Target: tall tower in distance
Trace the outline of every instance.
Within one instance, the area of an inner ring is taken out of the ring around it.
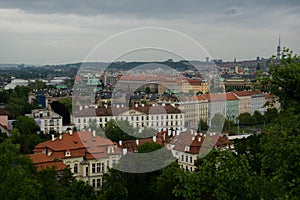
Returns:
[[[280,59],[281,57],[281,39],[279,34],[279,42],[277,48],[277,59]]]

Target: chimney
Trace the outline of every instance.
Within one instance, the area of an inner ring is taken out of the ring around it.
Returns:
[[[104,104],[104,107],[107,108],[107,104]]]
[[[116,108],[119,108],[119,104],[118,105],[117,103]]]
[[[122,109],[124,106],[122,103],[121,105]]]
[[[198,138],[198,142],[201,142],[201,137],[199,136]]]
[[[119,145],[122,146],[122,140],[119,140]]]
[[[135,107],[138,107],[138,104],[135,104]]]
[[[167,140],[166,139],[166,134],[164,133],[162,133],[163,137],[163,141]]]
[[[125,147],[123,150],[122,148],[123,155],[126,155],[127,153],[127,149]]]
[[[136,145],[139,145],[139,139],[136,139]]]
[[[51,134],[52,138],[51,140],[54,141],[55,139],[54,134]]]
[[[63,139],[62,138],[62,134],[59,134],[59,140]]]
[[[69,130],[69,134],[72,135],[73,135],[73,130]]]
[[[193,129],[191,129],[191,133],[193,136]]]
[[[88,131],[91,132],[91,128],[89,128]]]
[[[156,135],[153,135],[153,142],[156,143]]]
[[[79,110],[82,111],[83,107],[81,106],[80,105]]]
[[[95,139],[96,135],[96,131],[94,129],[92,132],[92,135]]]
[[[195,139],[194,135],[192,138],[192,141],[196,140]]]
[[[144,106],[143,102],[142,104],[141,104],[143,108]]]

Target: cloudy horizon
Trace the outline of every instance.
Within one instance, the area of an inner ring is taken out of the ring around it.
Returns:
[[[283,1],[274,0],[260,1],[202,1],[190,0],[185,2],[177,0],[152,1],[124,0],[119,2],[90,0],[86,1],[72,0],[53,1],[35,0],[22,1],[16,0],[4,1],[0,0],[0,42],[2,46],[0,53],[0,63],[52,64],[81,62],[95,46],[109,37],[120,32],[140,27],[161,27],[175,30],[183,33],[194,39],[205,48],[212,58],[219,58],[227,61],[248,59],[254,59],[258,56],[267,58],[276,53],[279,34],[281,35],[282,46],[288,47],[299,54],[300,46],[298,41],[300,33],[300,4],[297,0]],[[187,58],[191,60],[205,60],[204,56],[191,53]],[[100,61],[110,61],[109,50],[105,56],[105,50]],[[124,42],[115,45],[129,45]],[[182,44],[178,43],[176,47],[180,48]]]

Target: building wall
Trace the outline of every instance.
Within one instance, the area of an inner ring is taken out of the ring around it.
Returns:
[[[154,115],[148,114],[150,115],[136,113],[135,115],[125,115],[127,114],[116,116],[107,116],[85,117],[74,117],[75,125],[79,130],[83,130],[88,124],[90,122],[95,122],[98,126],[103,127],[105,127],[107,122],[111,120],[111,119],[119,121],[121,120],[128,121],[131,126],[136,127],[150,127],[159,131],[164,128],[168,128],[173,127],[174,129],[176,128],[181,130],[184,125],[185,120],[184,115],[183,113],[173,114],[164,114]]]
[[[73,175],[76,179],[77,180],[81,180],[88,184],[92,186],[97,190],[98,188],[99,190],[103,183],[103,175],[108,172],[109,168],[112,168],[114,164],[115,164],[119,161],[121,156],[119,155],[111,155],[108,157],[99,159],[89,160],[85,163],[81,161],[83,161],[83,157],[71,158],[67,158],[63,159],[64,164],[65,164],[70,168]],[[76,169],[76,164],[77,166],[77,172]]]
[[[8,115],[0,115],[0,123],[3,127],[4,126],[8,128]]]
[[[261,95],[253,95],[251,98],[251,115],[253,115],[255,111],[259,111],[262,114],[264,114],[265,110],[264,103],[265,105],[265,99],[264,94],[259,94]]]

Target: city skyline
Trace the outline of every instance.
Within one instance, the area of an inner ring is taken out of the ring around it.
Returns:
[[[163,5],[158,2],[122,1],[121,5],[116,2],[90,1],[86,3],[79,1],[72,1],[71,5],[69,1],[37,1],[33,0],[24,2],[18,1],[0,1],[0,26],[1,34],[0,41],[2,45],[0,56],[1,63],[54,64],[82,62],[95,46],[109,37],[120,32],[140,27],[161,27],[181,32],[196,40],[210,54],[212,59],[221,59],[225,61],[242,60],[252,60],[258,56],[266,58],[276,54],[279,34],[281,37],[281,47],[288,47],[296,53],[299,53],[300,46],[297,41],[300,30],[299,24],[300,16],[300,2],[292,0],[287,2],[277,1],[251,1],[243,2],[234,0],[229,2],[212,1],[208,2],[200,1],[190,1],[186,2],[165,0]],[[191,51],[187,60],[205,60],[205,56],[197,54]],[[107,55],[103,54],[101,61],[105,62],[113,60],[108,50]],[[125,43],[112,43],[113,46],[129,45]],[[180,43],[173,46],[179,48],[183,45]]]

